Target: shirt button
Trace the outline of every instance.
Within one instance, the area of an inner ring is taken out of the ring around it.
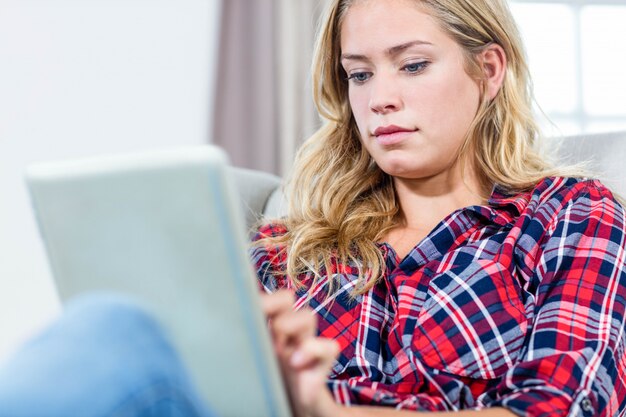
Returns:
[[[581,408],[585,411],[589,412],[593,410],[593,406],[591,400],[588,398],[584,398],[581,402]]]

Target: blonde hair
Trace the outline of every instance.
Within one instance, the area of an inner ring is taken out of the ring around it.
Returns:
[[[349,103],[346,76],[340,62],[340,30],[344,15],[355,0],[335,0],[330,6],[318,35],[313,66],[314,99],[321,117],[326,120],[324,126],[305,142],[299,151],[287,189],[290,203],[287,218],[281,220],[288,231],[285,235],[269,239],[275,244],[283,245],[287,252],[285,272],[294,284],[298,285],[303,274],[317,280],[336,271],[336,265],[348,263],[357,267],[359,272],[354,294],[361,294],[369,290],[384,273],[384,260],[377,242],[396,225],[399,208],[391,178],[379,169],[362,145]],[[485,90],[481,91],[481,104],[459,153],[471,154],[483,186],[496,184],[512,193],[529,189],[546,176],[576,174],[575,170],[556,169],[534,149],[539,132],[532,114],[532,98],[531,83],[520,35],[505,0],[414,0],[438,21],[441,26],[462,48],[466,57],[466,72],[478,80],[485,75],[475,56],[492,43],[502,46],[507,58],[507,67],[502,87],[494,99],[488,100]],[[334,282],[329,279],[331,292]]]

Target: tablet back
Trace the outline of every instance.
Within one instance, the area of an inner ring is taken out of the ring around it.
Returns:
[[[203,146],[116,156],[106,156],[82,160],[39,164],[28,168],[27,181],[59,295],[63,301],[80,293],[100,290],[115,291],[134,296],[155,314],[169,333],[206,401],[223,417],[290,416],[290,411],[259,303],[257,286],[247,253],[247,244],[240,205],[228,174],[226,156],[217,147]]]

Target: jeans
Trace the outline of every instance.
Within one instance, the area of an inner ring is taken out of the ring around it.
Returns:
[[[0,417],[171,417],[179,416],[194,417],[209,417],[213,415],[198,396],[180,360],[154,319],[131,301],[114,295],[100,294],[83,297],[69,304],[60,319],[20,350],[0,368]]]

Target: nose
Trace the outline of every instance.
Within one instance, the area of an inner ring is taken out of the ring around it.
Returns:
[[[376,77],[370,80],[371,84],[369,106],[372,112],[382,115],[385,114],[400,110],[402,106],[402,98],[400,89],[397,82],[396,82],[389,76],[379,72]]]

